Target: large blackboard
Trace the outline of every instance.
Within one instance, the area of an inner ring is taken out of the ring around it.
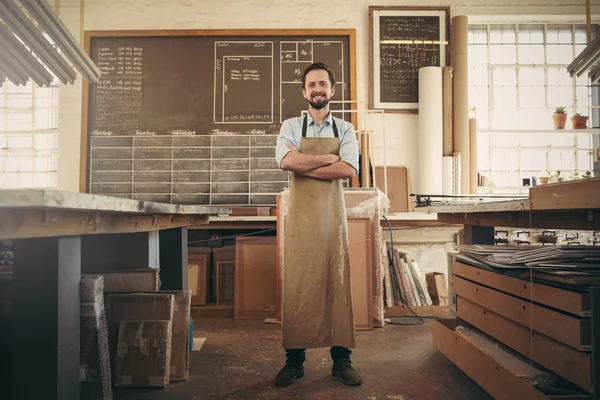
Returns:
[[[427,66],[445,66],[447,62],[447,21],[448,15],[446,9],[413,9],[390,7],[378,8],[372,6],[370,10],[371,36],[371,62],[370,66],[372,87],[371,100],[371,108],[380,109],[416,110],[418,106],[418,73],[420,68]]]
[[[249,205],[274,205],[278,193],[290,184],[290,174],[279,169],[275,161],[275,143],[281,124],[285,119],[300,115],[308,106],[301,93],[301,72],[312,62],[323,61],[333,69],[337,83],[336,100],[353,100],[354,84],[351,80],[354,45],[354,31],[330,31],[311,34],[283,33],[267,35],[234,36],[220,32],[218,36],[208,31],[185,35],[162,35],[90,33],[86,41],[90,55],[102,72],[101,82],[87,87],[85,190],[90,193],[180,204]],[[331,104],[335,116],[350,120],[349,104]]]

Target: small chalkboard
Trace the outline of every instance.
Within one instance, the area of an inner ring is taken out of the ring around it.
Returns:
[[[402,110],[415,113],[418,108],[418,73],[420,68],[427,66],[446,66],[448,58],[448,26],[449,10],[444,8],[370,7],[370,52],[371,60],[369,64],[370,72],[370,107],[375,109]]]
[[[245,31],[164,31],[86,32],[86,49],[103,74],[99,83],[84,85],[85,95],[81,190],[90,193],[180,204],[227,205],[276,205],[276,195],[290,184],[290,174],[278,168],[275,158],[275,144],[282,123],[285,119],[301,115],[307,104],[301,93],[301,73],[310,63],[318,61],[328,64],[335,73],[337,89],[335,99],[349,102],[330,104],[335,116],[349,120],[353,118],[351,101],[356,97],[355,70],[355,30]]]

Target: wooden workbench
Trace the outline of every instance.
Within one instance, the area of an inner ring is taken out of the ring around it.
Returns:
[[[118,268],[160,268],[161,289],[170,290],[187,289],[187,226],[207,224],[209,215],[229,213],[229,208],[172,205],[77,193],[37,189],[33,190],[0,190],[0,239],[14,239],[14,257],[12,301],[12,350],[9,371],[0,371],[0,389],[10,387],[13,398],[63,400],[79,398],[80,277],[82,272]]]
[[[531,187],[529,199],[512,201],[474,202],[449,202],[436,204],[422,208],[437,214],[438,221],[463,225],[465,231],[464,240],[465,244],[494,244],[494,227],[536,228],[541,229],[600,230],[600,178]],[[494,281],[485,282],[487,286],[477,287],[478,293],[469,300],[477,299],[481,303],[474,306],[460,296],[467,296],[465,285],[477,286],[479,279],[489,272],[476,266],[462,264],[457,255],[450,253],[448,259],[449,293],[450,313],[453,317],[457,315],[457,300],[459,301],[459,319],[466,306],[485,308],[482,314],[490,314],[485,321],[478,316],[471,319],[480,322],[490,335],[506,344],[508,340],[514,340],[514,335],[497,338],[505,333],[508,325],[517,329],[524,329],[520,325],[505,319],[493,317],[503,325],[486,325],[495,314],[511,315],[500,300],[513,301],[506,288],[501,286],[502,281],[493,274]],[[581,319],[581,324],[589,323],[591,330],[591,346],[586,351],[591,351],[587,372],[583,368],[581,376],[575,376],[571,381],[581,380],[588,383],[579,385],[591,392],[591,396],[586,398],[600,399],[600,389],[597,390],[600,376],[600,288],[593,285],[571,289],[589,295],[589,314],[575,316]],[[449,350],[449,357],[477,382],[483,385],[487,385],[481,374],[483,366],[475,370],[468,360],[455,357]],[[559,291],[550,283],[532,278],[531,282],[538,287],[536,294],[540,293],[541,289]],[[538,359],[556,367],[560,371],[559,361],[553,359],[545,360]],[[474,277],[470,283],[464,284],[465,272],[476,271],[469,276]],[[524,280],[519,287],[527,288],[531,280]],[[494,302],[484,296],[488,291],[494,295]],[[564,352],[554,351],[554,357],[564,357]],[[455,265],[460,265],[463,271],[453,271]],[[461,294],[457,299],[458,283],[462,284],[460,288]],[[534,356],[539,357],[545,353],[536,348],[538,352]],[[533,332],[525,332],[523,338],[532,336]],[[528,304],[526,300],[523,304],[523,310],[527,310]],[[564,330],[574,328],[575,324],[571,326],[563,326]],[[582,378],[584,372],[589,377],[588,381]],[[520,352],[532,351],[526,346]],[[492,384],[485,389],[495,390]],[[438,347],[444,345],[436,339]],[[568,361],[564,358],[565,365],[571,366]],[[539,337],[534,345],[539,346]],[[508,380],[509,375],[501,375]],[[562,285],[567,291],[570,287]],[[549,324],[550,320],[541,322]],[[572,371],[565,369],[567,374]],[[513,279],[507,277],[503,280]],[[563,318],[562,314],[556,314]]]

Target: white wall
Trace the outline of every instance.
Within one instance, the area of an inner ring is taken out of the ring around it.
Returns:
[[[432,1],[423,0],[403,1],[331,0],[327,2],[322,0],[239,0],[235,1],[213,0],[84,0],[83,29],[88,30],[150,30],[173,29],[239,29],[348,28],[356,29],[357,39],[356,45],[358,100],[368,102],[368,9],[369,5],[420,6],[451,6],[451,16],[468,15],[471,20],[515,20],[543,21],[562,20],[585,22],[585,0],[570,1],[566,6],[564,0],[462,0]],[[61,86],[60,95],[59,129],[60,133],[59,150],[59,189],[79,191],[79,165],[80,151],[82,86],[80,77],[76,84],[71,86]],[[413,183],[417,180],[417,139],[418,119],[417,115],[386,114],[383,121],[372,121],[380,126],[384,123],[387,141],[387,165],[408,165]],[[60,17],[78,39],[80,35],[80,0],[60,0]],[[378,139],[375,149],[375,163],[383,163],[383,141]],[[600,15],[600,3],[593,1],[593,16]]]

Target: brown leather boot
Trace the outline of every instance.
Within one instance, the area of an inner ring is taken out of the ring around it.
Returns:
[[[291,385],[294,381],[304,376],[304,372],[303,365],[296,366],[291,363],[286,363],[284,367],[278,373],[275,378],[275,386],[281,386],[279,387]]]
[[[361,379],[359,373],[353,368],[349,359],[338,359],[340,360],[335,360],[332,369],[332,375],[337,378],[338,378],[345,384],[351,386],[357,386],[361,384]]]

